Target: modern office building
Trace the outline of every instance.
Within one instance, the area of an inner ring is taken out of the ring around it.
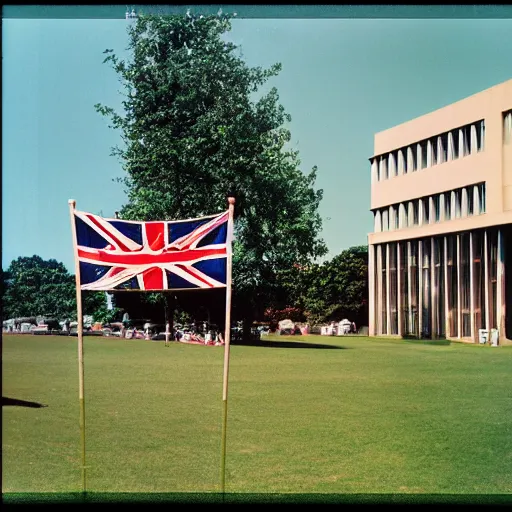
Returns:
[[[369,335],[413,336],[427,338],[444,338],[478,342],[480,329],[498,329],[499,344],[512,343],[512,79],[450,105],[375,135],[374,154],[371,158],[371,209],[374,216],[374,232],[369,235]]]

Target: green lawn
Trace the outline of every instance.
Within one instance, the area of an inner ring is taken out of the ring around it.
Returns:
[[[263,346],[231,346],[226,468],[226,493],[408,493],[501,494],[512,493],[512,348],[348,337],[278,337]],[[92,492],[219,492],[220,478],[223,348],[173,343],[167,349],[162,342],[85,337],[85,385],[87,440],[88,490]],[[76,492],[81,490],[77,348],[77,338],[41,336],[3,336],[3,397],[46,404],[45,409],[6,405],[2,406],[2,492]]]

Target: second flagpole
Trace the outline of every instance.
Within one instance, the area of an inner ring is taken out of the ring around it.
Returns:
[[[221,451],[221,491],[223,495],[225,491],[225,470],[226,448],[227,424],[227,410],[228,388],[229,361],[230,351],[231,325],[231,302],[232,280],[232,251],[233,225],[235,197],[228,197],[229,209],[226,246],[227,248],[226,274],[226,301],[225,324],[225,338],[223,385],[223,411],[222,428]]]
[[[74,212],[76,204],[75,200],[70,199],[68,202],[70,211],[71,222],[73,238],[73,243],[75,267],[76,295],[77,311],[77,319],[78,351],[79,373],[79,394],[80,416],[81,461],[82,485],[82,492],[86,493],[86,447],[85,424],[85,409],[84,386],[84,368],[83,345],[83,325],[82,302],[82,298],[80,276],[80,266],[78,258],[75,216]]]

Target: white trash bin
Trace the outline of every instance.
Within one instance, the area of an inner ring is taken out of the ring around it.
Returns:
[[[479,344],[487,344],[489,336],[489,331],[486,329],[479,329]]]
[[[498,346],[499,342],[499,333],[498,329],[491,329],[491,346],[496,347]]]

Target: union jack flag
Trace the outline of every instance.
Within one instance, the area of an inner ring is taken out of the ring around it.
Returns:
[[[76,232],[77,255],[80,266],[80,285],[82,290],[152,290],[216,288],[226,286],[226,257],[231,248],[231,240],[228,240],[228,229],[229,210],[217,215],[178,221],[158,221],[142,222],[103,218],[96,215],[74,210],[74,217]]]

